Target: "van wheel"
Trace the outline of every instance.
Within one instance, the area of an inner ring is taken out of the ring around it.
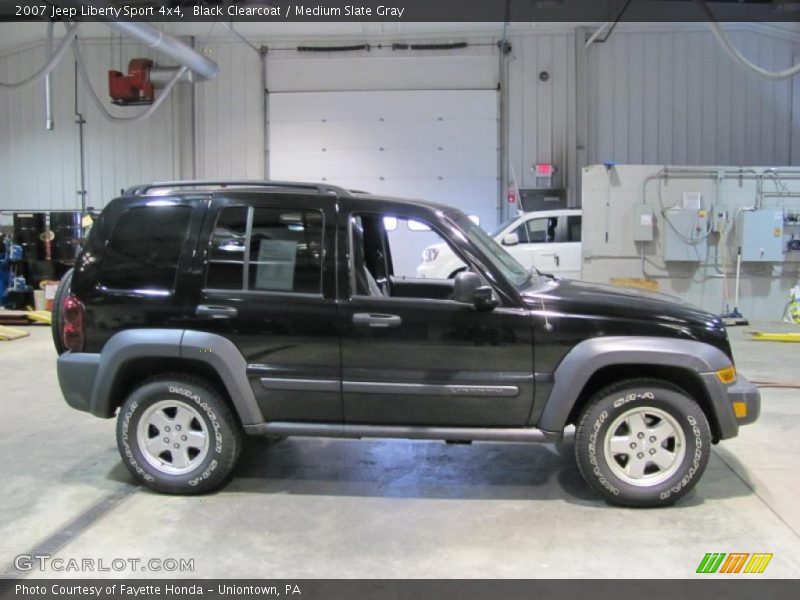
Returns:
[[[220,487],[229,479],[241,451],[242,435],[240,426],[223,398],[202,380],[180,375],[167,375],[150,379],[133,391],[124,403],[117,420],[117,444],[123,461],[134,477],[148,487],[156,491],[177,494],[198,494],[212,491]]]
[[[707,418],[697,403],[680,388],[660,380],[639,379],[627,381],[607,387],[596,394],[583,410],[577,426],[575,452],[578,465],[585,480],[609,503],[628,507],[658,507],[672,504],[687,494],[697,482],[705,469],[710,455],[711,434]]]
[[[51,329],[54,345],[58,355],[62,354],[67,350],[64,345],[62,336],[64,324],[62,305],[64,298],[69,294],[71,287],[71,282],[74,270],[71,267],[64,275],[60,281],[53,300],[53,308],[51,318]]]

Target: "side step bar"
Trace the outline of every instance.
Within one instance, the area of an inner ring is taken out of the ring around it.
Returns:
[[[533,428],[497,428],[400,426],[382,425],[335,424],[322,424],[298,422],[285,422],[276,421],[244,426],[246,433],[253,435],[265,435],[274,434],[296,436],[347,438],[389,438],[435,440],[461,440],[496,442],[552,443],[562,440],[562,433],[545,431]]]

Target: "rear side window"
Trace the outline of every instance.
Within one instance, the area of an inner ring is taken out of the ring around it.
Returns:
[[[100,285],[110,289],[170,291],[174,290],[180,254],[187,235],[192,208],[184,206],[136,207],[121,215],[104,252],[100,270]]]
[[[265,291],[280,291],[315,294],[321,294],[323,227],[323,219],[321,211],[284,208],[252,208],[237,206],[224,208],[220,213],[212,238],[207,273],[207,288],[214,289]]]
[[[582,216],[568,216],[567,235],[567,242],[581,242],[582,220]]]

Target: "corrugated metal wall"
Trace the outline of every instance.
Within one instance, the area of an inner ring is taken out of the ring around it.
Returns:
[[[560,33],[511,38],[512,52],[509,64],[509,157],[514,166],[517,183],[520,187],[535,187],[537,183],[530,167],[537,162],[549,162],[558,166],[558,171],[553,179],[553,185],[568,185],[570,177],[577,170],[569,160],[569,146],[574,143],[575,109],[575,33]],[[546,71],[550,79],[542,81],[539,74]]]
[[[790,115],[800,113],[800,82],[767,82],[731,63],[707,31],[694,25],[619,26],[607,43],[592,45],[587,56],[588,129],[585,150],[588,164],[611,159],[626,163],[685,164],[800,164],[800,131]],[[575,187],[581,175],[575,149],[580,132],[576,131],[576,35],[572,30],[520,33],[516,30],[509,70],[509,155],[521,186],[536,185],[530,169],[535,162],[552,162],[560,168],[554,183]],[[271,92],[397,89],[493,89],[498,81],[496,37],[452,36],[427,37],[436,42],[467,40],[477,44],[466,50],[447,53],[372,51],[368,53],[301,54],[269,42],[269,85]],[[55,73],[57,131],[44,132],[43,85],[21,93],[0,92],[0,179],[8,193],[0,205],[27,208],[72,207],[77,205],[77,133],[72,114],[73,68],[69,55]],[[257,54],[239,41],[200,43],[199,48],[220,63],[220,79],[196,86],[196,177],[262,178],[264,161],[260,62]],[[90,204],[100,206],[130,183],[179,177],[180,151],[175,98],[170,98],[153,119],[135,125],[119,126],[104,122],[81,93],[81,106],[87,117],[87,171]],[[770,69],[788,66],[798,45],[784,34],[737,26],[732,38],[749,57]],[[84,42],[86,57],[98,92],[106,94],[105,72],[136,56],[150,56],[148,48],[125,43],[120,61],[119,37]],[[18,80],[44,62],[42,45],[0,57],[0,80]],[[547,70],[551,78],[541,82],[539,72]],[[286,48],[303,42],[281,43]]]
[[[196,86],[196,155],[197,177],[205,179],[258,179],[264,177],[263,115],[262,111],[263,99],[261,92],[261,63],[258,55],[244,43],[230,43],[203,44],[199,50],[219,64],[220,72],[216,79]]]
[[[791,81],[772,82],[755,75],[736,64],[725,54],[711,34],[705,31],[616,31],[606,44],[593,44],[588,53],[589,108],[588,159],[590,164],[611,160],[634,164],[700,165],[705,164],[740,165],[796,165],[800,159],[795,148],[800,137],[797,123],[790,124],[792,110],[799,114],[798,98],[793,98]],[[750,59],[766,69],[781,70],[793,64],[797,45],[786,39],[761,31],[731,31],[732,42]]]
[[[55,131],[45,131],[44,83],[21,91],[0,91],[0,179],[4,191],[0,208],[51,209],[67,209],[80,207],[78,130],[74,113],[74,64],[69,53],[54,72]],[[80,85],[79,105],[85,119],[85,146],[88,204],[97,207],[119,194],[120,189],[136,182],[175,178],[178,159],[174,113],[174,98],[169,98],[153,117],[139,123],[119,125],[110,123],[101,116],[83,92]],[[152,57],[152,52],[142,45],[122,44],[115,36],[113,45],[108,41],[97,41],[81,44],[82,52],[95,89],[103,100],[107,97],[107,69],[120,69],[120,52],[124,65],[132,57]],[[0,78],[5,82],[19,81],[36,71],[45,61],[44,47],[39,45],[0,57]],[[143,108],[118,109],[107,103],[112,113],[123,116],[142,112]]]

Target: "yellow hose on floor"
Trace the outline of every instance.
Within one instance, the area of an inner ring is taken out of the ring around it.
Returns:
[[[0,341],[9,341],[21,338],[27,337],[31,334],[29,332],[19,329],[0,325]]]
[[[754,340],[761,341],[793,342],[800,342],[800,333],[773,333],[752,331],[754,332],[749,332]]]
[[[26,317],[35,323],[39,323],[49,325],[52,323],[52,313],[49,311],[26,311]]]

